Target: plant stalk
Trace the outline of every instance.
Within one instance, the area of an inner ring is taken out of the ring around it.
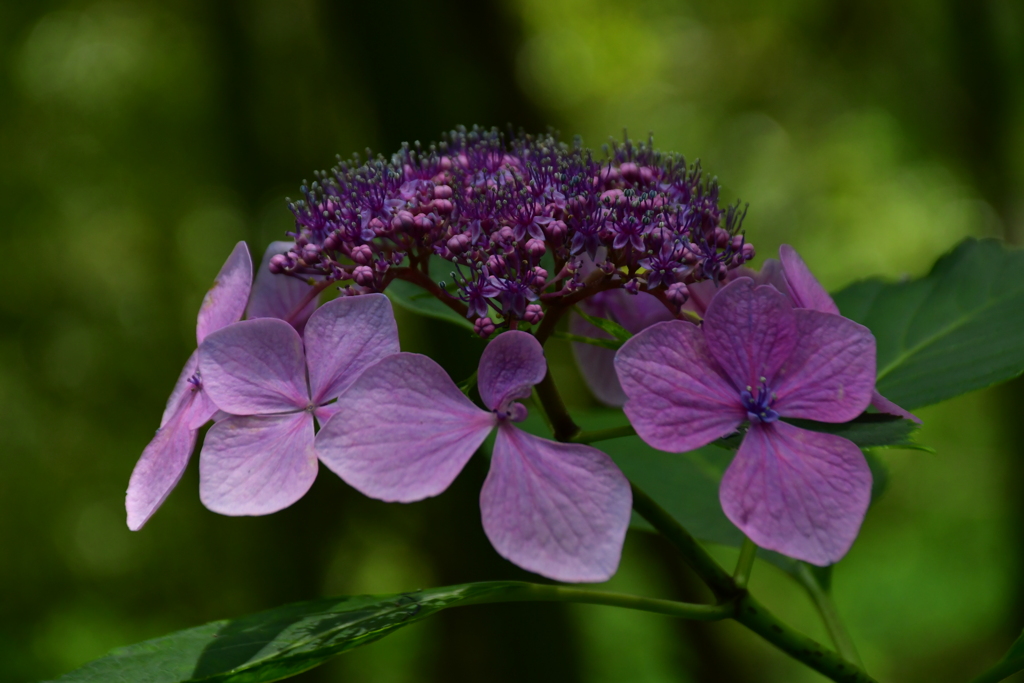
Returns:
[[[863,666],[853,641],[840,617],[829,592],[819,583],[805,563],[798,563],[797,578],[807,591],[815,605],[837,650],[843,657],[859,666]]]

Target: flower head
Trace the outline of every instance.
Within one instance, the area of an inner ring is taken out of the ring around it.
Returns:
[[[616,355],[615,365],[627,399],[624,410],[641,438],[655,448],[671,452],[687,452],[734,432],[744,422],[750,423],[745,437],[721,484],[720,499],[727,517],[758,545],[819,565],[832,564],[844,555],[854,540],[870,500],[871,474],[858,447],[842,437],[797,428],[779,418],[794,417],[834,423],[852,420],[868,406],[875,380],[875,340],[866,328],[839,316],[793,307],[788,298],[773,287],[756,285],[749,278],[740,278],[723,287],[710,304],[701,327],[677,320],[654,325],[627,341]]]
[[[317,462],[314,450],[314,418],[322,423],[342,407],[331,402],[344,392],[366,367],[399,350],[397,330],[389,300],[382,295],[337,298],[314,311],[301,337],[292,325],[277,319],[258,319],[238,322],[210,335],[200,347],[200,366],[207,392],[216,405],[231,416],[219,421],[208,431],[200,457],[200,498],[213,511],[230,515],[256,515],[272,513],[291,505],[305,494],[317,475]]]
[[[492,430],[498,428],[489,473],[479,497],[484,529],[498,553],[523,568],[557,580],[579,582],[607,580],[616,570],[630,516],[631,496],[628,482],[606,454],[589,446],[553,442],[525,433],[512,424],[525,418],[528,410],[520,403],[548,371],[541,346],[532,335],[512,330],[499,335],[485,348],[478,370],[478,389],[486,411],[473,404],[434,361],[416,354],[402,353],[386,358],[366,371],[343,396],[344,406],[318,433],[315,446],[322,461],[348,483],[370,497],[388,501],[411,502],[437,495],[446,489]]]
[[[169,398],[157,433],[144,450],[131,475],[126,496],[127,523],[131,530],[139,530],[160,506],[180,480],[194,448],[198,429],[217,414],[218,408],[205,389],[205,380],[200,369],[200,353],[197,349],[188,359]],[[197,319],[197,344],[201,345],[212,334],[240,320],[245,312],[250,318],[271,317],[286,319],[300,330],[317,304],[308,284],[290,276],[273,274],[268,266],[272,258],[294,248],[294,243],[274,242],[267,250],[254,284],[251,258],[246,243],[238,242],[215,279],[214,285],[204,297]]]

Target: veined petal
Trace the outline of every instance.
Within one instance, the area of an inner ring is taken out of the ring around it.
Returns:
[[[798,253],[789,244],[780,246],[780,257],[783,267],[784,276],[789,286],[789,293],[797,307],[809,309],[836,315],[840,314],[839,310],[830,296],[814,276]]]
[[[270,414],[304,409],[309,402],[305,371],[305,360],[300,336],[291,325],[277,319],[261,319],[238,322],[210,335],[199,348],[199,366],[204,389],[219,409],[237,415]]]
[[[805,418],[826,422],[843,422],[853,419],[865,410],[871,400],[875,382],[875,339],[867,328],[840,316],[807,309],[797,309],[795,313],[799,339],[795,349],[778,373],[772,387],[776,396],[773,407],[781,416]]]
[[[872,477],[864,456],[853,443],[838,436],[804,430],[780,421],[769,424],[753,423],[733,461],[723,476],[720,489],[720,499],[726,516],[758,545],[819,566],[831,564],[844,557],[856,537],[870,501]]]
[[[533,387],[543,379],[548,369],[542,347],[535,337],[525,332],[512,330],[502,333],[487,345],[480,359],[478,377],[478,390],[485,406],[495,410],[512,401],[530,396]]]
[[[574,356],[581,374],[588,387],[598,400],[609,406],[621,406],[626,402],[626,398],[615,371],[614,364],[615,350],[573,341],[572,346]],[[569,327],[572,334],[602,339],[612,339],[611,335],[591,324],[574,312],[570,317]]]
[[[520,567],[555,580],[570,582],[599,582],[609,579],[617,569],[630,516],[632,498],[628,481],[608,455],[590,446],[552,442],[529,434],[503,422],[497,434],[490,470],[480,495],[482,518],[485,532],[498,553]]]
[[[198,370],[198,350],[192,352],[181,371],[170,396],[167,401],[162,417],[160,426],[163,427],[179,410],[185,401],[189,400],[194,386],[189,380]]]
[[[670,321],[654,325],[630,339],[620,348],[615,357],[615,366],[627,400],[623,409],[640,437],[655,448],[670,452],[684,452],[697,448],[734,431],[747,418],[738,393],[726,377],[719,374],[717,363],[708,350],[702,331],[695,324],[679,321]]]
[[[206,294],[199,310],[197,322],[197,344],[201,344],[207,335],[240,320],[245,310],[252,285],[253,278],[251,257],[245,242],[238,242],[215,279],[215,284]]]
[[[921,424],[922,420],[915,415],[906,410],[884,397],[876,390],[872,393],[872,397],[870,405],[880,412],[898,416],[908,419],[916,423]]]
[[[428,358],[417,354],[401,353],[389,356],[366,370],[349,388],[339,400],[335,413],[316,436],[316,451],[321,460],[342,479],[367,496],[391,502],[410,502],[437,495],[447,488],[494,427],[497,417],[477,407],[463,395],[440,366]]]
[[[215,424],[207,433],[200,456],[200,498],[207,508],[220,514],[236,516],[269,514],[288,507],[301,498],[313,484],[318,468],[313,446],[314,435],[313,418],[307,411],[283,415],[231,417]]]
[[[197,431],[187,427],[183,411],[173,415],[159,430],[144,450],[131,475],[126,496],[127,525],[133,531],[139,530],[162,504],[182,477],[195,444]]]
[[[776,373],[793,351],[797,340],[797,331],[792,306],[784,294],[769,286],[756,287],[750,278],[739,278],[721,288],[709,305],[702,325],[709,350],[738,390],[759,385],[761,377],[765,377],[770,385]]]
[[[325,304],[314,312],[306,325],[303,335],[313,403],[320,404],[337,397],[369,366],[387,356],[400,352],[397,327],[390,302],[384,294],[368,294],[360,296],[337,298]]]
[[[298,278],[288,275],[270,273],[269,262],[273,256],[285,253],[294,247],[294,243],[286,241],[275,241],[268,246],[256,275],[251,298],[245,313],[248,319],[273,318],[288,320],[297,329],[301,331],[318,304],[316,297],[301,308],[297,308],[309,293],[310,285]]]

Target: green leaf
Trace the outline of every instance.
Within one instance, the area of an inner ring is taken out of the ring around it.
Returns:
[[[470,321],[453,310],[440,301],[433,295],[420,287],[407,281],[395,279],[389,284],[385,292],[393,303],[413,312],[421,315],[450,322],[472,331],[474,326]],[[454,264],[439,258],[431,258],[429,266],[431,279],[437,282],[446,281],[450,283],[451,279],[450,273],[454,268]]]
[[[1008,248],[998,241],[967,239],[938,261],[927,276],[910,282],[889,283],[874,279],[854,283],[834,296],[843,315],[869,327],[877,340],[878,391],[908,411],[1014,378],[1024,372],[1024,250]]]
[[[913,435],[918,428],[917,424],[893,415],[865,413],[849,422],[836,424],[792,418],[784,419],[795,426],[813,431],[828,433],[846,438],[862,448],[885,447],[932,451],[928,447],[920,445],[914,440]]]
[[[519,585],[507,582],[486,582],[391,595],[324,599],[289,605],[245,617],[214,622],[115,650],[109,654],[61,677],[58,683],[184,683],[194,681],[209,683],[260,683],[280,680],[317,666],[334,655],[370,643],[442,609],[471,601]]]
[[[633,335],[620,325],[608,319],[589,315],[583,312],[577,307],[574,311],[589,323],[609,334],[613,339],[618,341],[620,346],[624,342],[629,340]]]
[[[1020,671],[1024,670],[1024,631],[1021,636],[1013,643],[1006,654],[1000,661],[973,680],[972,683],[997,683]]]

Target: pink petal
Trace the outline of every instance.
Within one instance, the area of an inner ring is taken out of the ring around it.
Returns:
[[[625,343],[616,354],[615,366],[627,400],[624,411],[640,437],[655,448],[670,452],[683,452],[695,449],[734,431],[747,416],[737,391],[717,370],[717,363],[708,351],[704,336],[697,326],[683,321],[668,321],[648,328]]]
[[[270,244],[266,251],[256,276],[252,294],[245,316],[250,319],[267,318],[276,318],[288,321],[301,331],[318,304],[317,297],[298,309],[310,292],[310,285],[294,276],[270,273],[269,262],[274,255],[285,253],[295,246],[293,242],[277,241]]]
[[[789,244],[780,246],[780,257],[783,267],[783,271],[790,290],[790,294],[797,308],[805,308],[831,314],[840,315],[839,310],[830,296],[810,271],[806,264],[796,251]]]
[[[207,335],[240,320],[245,310],[252,285],[252,264],[249,252],[245,242],[238,242],[215,279],[215,284],[206,294],[200,308],[197,323],[197,343],[201,344]]]
[[[748,386],[757,387],[763,376],[770,382],[792,352],[797,342],[797,329],[792,307],[786,296],[774,288],[767,286],[756,287],[749,278],[740,278],[721,288],[708,307],[703,326],[708,349],[739,391]]]
[[[502,333],[487,345],[480,359],[478,375],[478,389],[483,403],[494,411],[515,400],[529,397],[533,386],[542,381],[548,369],[542,347],[535,337],[527,333],[513,330]]]
[[[843,422],[854,419],[868,407],[874,389],[875,377],[875,339],[867,328],[840,316],[806,309],[799,309],[794,312],[800,337],[798,344],[771,386],[776,396],[773,408],[782,416],[803,418],[829,422]]]
[[[585,383],[598,400],[606,405],[618,407],[624,404],[626,399],[614,368],[615,350],[584,343],[574,342],[572,348],[578,366]],[[569,328],[571,333],[576,335],[602,339],[610,339],[611,335],[594,326],[577,314],[571,314]]]
[[[870,405],[880,412],[897,416],[914,421],[916,423],[921,424],[922,420],[915,415],[906,410],[884,397],[877,390],[873,391]]]
[[[192,352],[181,371],[170,396],[167,401],[162,417],[160,426],[163,427],[180,409],[185,402],[190,400],[194,386],[189,380],[198,370],[198,350]]]
[[[313,484],[318,468],[313,446],[314,434],[312,417],[307,411],[282,415],[231,417],[215,424],[207,433],[200,456],[200,498],[207,509],[226,515],[265,515],[286,508],[301,498]]]
[[[390,302],[384,294],[368,294],[363,296],[341,297],[324,304],[310,317],[303,334],[313,402],[319,404],[337,397],[369,366],[387,356],[399,352],[398,332]]]
[[[630,516],[632,500],[629,482],[608,456],[594,447],[544,440],[504,423],[499,426],[489,473],[480,494],[482,518],[485,532],[498,553],[520,567],[555,580],[570,582],[596,582],[608,580],[617,569]]]
[[[334,416],[322,427],[316,438],[316,453],[326,465],[346,482],[367,496],[391,502],[411,502],[437,495],[447,488],[494,427],[496,415],[481,410],[465,397],[440,366],[428,358],[417,354],[400,353],[389,356],[365,371],[349,388],[339,401],[341,405]]]
[[[872,477],[864,456],[853,443],[838,436],[804,430],[780,421],[766,425],[753,423],[721,483],[720,498],[726,516],[758,545],[819,566],[831,564],[844,557],[856,537],[870,501]]]
[[[237,415],[268,414],[304,409],[309,403],[302,341],[295,329],[281,320],[262,319],[238,322],[210,335],[199,348],[199,366],[204,389],[219,409]]]
[[[127,525],[133,531],[139,530],[162,504],[182,477],[195,444],[197,431],[187,427],[183,412],[177,412],[159,430],[143,452],[131,475],[126,496]]]

